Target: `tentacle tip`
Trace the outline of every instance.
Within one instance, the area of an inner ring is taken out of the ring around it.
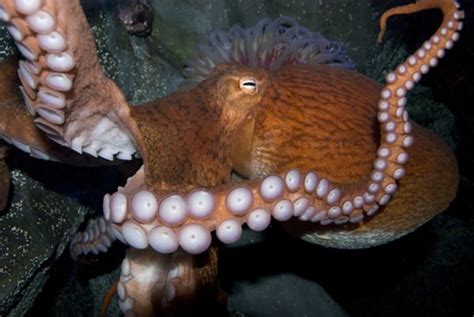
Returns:
[[[385,30],[381,30],[378,35],[377,39],[378,43],[381,43],[379,44],[383,43],[383,39],[385,34]]]
[[[378,43],[382,43],[383,42],[383,38],[386,32],[387,28],[387,21],[390,16],[392,16],[391,12],[389,11],[385,11],[380,18],[380,30],[378,36]]]

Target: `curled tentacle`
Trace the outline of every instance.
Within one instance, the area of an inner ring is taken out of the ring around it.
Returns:
[[[429,9],[433,9],[437,8],[442,10],[444,17],[443,21],[440,27],[436,33],[440,33],[441,29],[444,27],[452,28],[449,22],[453,20],[462,20],[464,17],[464,12],[458,9],[460,8],[459,4],[453,0],[420,0],[415,3],[389,9],[384,13],[380,19],[380,32],[378,36],[378,41],[382,42],[386,29],[387,20],[391,17],[395,15],[406,14],[410,14]],[[461,22],[461,27],[456,29],[460,30],[463,27]],[[440,35],[447,35],[446,34],[437,34]]]
[[[208,298],[215,298],[217,290],[217,268],[218,260],[217,247],[213,246],[204,254],[198,257],[194,257],[182,251],[174,252],[171,258],[171,269],[168,274],[165,292],[166,297],[162,301],[162,305],[161,310],[165,312],[173,312],[179,315],[188,315],[192,313],[194,308],[193,304],[199,301],[201,305]]]
[[[51,145],[50,141],[39,133],[34,125],[33,121],[22,104],[18,95],[14,78],[17,78],[16,69],[16,59],[10,59],[0,64],[0,108],[2,112],[0,119],[0,138],[6,142],[27,153],[34,157],[49,160],[56,160],[58,157],[58,146]]]
[[[459,176],[455,157],[450,148],[433,132],[414,123],[413,134],[417,144],[407,150],[411,160],[405,166],[406,174],[398,183],[399,189],[388,204],[375,216],[357,226],[334,226],[330,228],[322,226],[316,226],[294,220],[283,224],[284,228],[292,234],[310,242],[328,247],[346,249],[358,249],[371,247],[384,244],[395,240],[413,231],[431,219],[440,212],[446,210],[456,195],[457,188],[459,181]]]
[[[76,258],[82,255],[86,255],[90,253],[97,254],[100,252],[107,252],[107,251],[115,240],[115,235],[111,232],[110,225],[103,217],[94,220],[93,223],[89,225],[86,231],[77,233],[74,236],[71,241],[70,248],[70,252],[73,259],[78,259]]]
[[[116,294],[117,292],[117,288],[119,281],[118,279],[117,281],[115,281],[109,289],[105,296],[101,306],[100,315],[100,317],[107,317],[108,308],[112,299]]]
[[[119,299],[119,304],[120,308],[124,314],[135,314],[139,316],[155,316],[161,303],[161,302],[152,301],[157,298],[162,299],[170,298],[173,294],[167,297],[164,293],[168,274],[170,270],[170,256],[144,250],[128,249],[126,257],[122,263],[121,270],[121,274],[117,288],[117,292]]]
[[[214,286],[217,273],[217,261],[215,248],[213,248],[203,267],[197,267],[192,256],[183,252],[177,252],[172,255],[159,254],[151,249],[140,250],[134,249],[129,249],[121,267],[121,275],[117,287],[120,308],[124,314],[140,316],[156,316],[159,312],[174,311],[187,311],[191,309],[190,299],[194,298],[197,289],[201,290]],[[178,305],[182,302],[186,303],[187,307]]]

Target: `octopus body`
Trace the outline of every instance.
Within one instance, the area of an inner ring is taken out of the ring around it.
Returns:
[[[102,74],[91,35],[78,1],[46,0],[0,0],[0,14],[25,60],[20,61],[18,71],[25,108],[14,93],[12,64],[2,64],[2,111],[0,129],[3,139],[38,158],[83,163],[82,152],[109,160],[130,158],[139,155],[144,165],[118,191],[104,196],[102,217],[86,232],[77,234],[71,241],[71,253],[75,257],[92,252],[105,252],[116,238],[130,247],[122,264],[120,279],[113,290],[119,294],[121,311],[129,315],[152,316],[194,296],[198,290],[215,285],[217,256],[212,244],[212,231],[224,245],[239,241],[244,223],[254,231],[265,230],[273,219],[283,222],[287,229],[316,243],[342,248],[360,248],[386,243],[410,232],[446,208],[455,196],[458,180],[456,161],[448,148],[436,135],[411,121],[405,108],[407,93],[438,61],[460,36],[463,14],[456,2],[449,0],[425,0],[387,11],[381,18],[382,36],[388,17],[433,8],[442,9],[445,18],[436,33],[394,71],[387,74],[384,87],[355,71],[329,65],[302,64],[297,58],[270,68],[225,61],[204,75],[204,80],[190,88],[138,107],[130,107],[117,85]],[[204,256],[204,262],[195,260],[195,255]],[[234,172],[240,175],[241,181],[231,177]]]

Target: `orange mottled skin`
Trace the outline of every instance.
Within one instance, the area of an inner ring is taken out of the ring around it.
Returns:
[[[380,85],[358,73],[327,66],[305,65],[290,66],[271,72],[261,69],[253,69],[240,65],[221,65],[220,70],[213,73],[210,78],[191,91],[177,92],[156,102],[143,106],[132,108],[132,115],[140,129],[146,148],[145,162],[147,185],[152,186],[158,180],[181,187],[185,184],[208,187],[230,182],[231,170],[239,164],[247,166],[238,170],[242,176],[255,180],[271,173],[280,173],[292,167],[307,170],[314,169],[335,182],[344,184],[354,182],[370,172],[379,138],[379,125],[376,120],[376,106]],[[248,105],[232,105],[226,98],[227,91],[222,91],[220,87],[227,77],[241,77],[251,75],[259,79],[259,90]],[[242,147],[251,147],[251,153],[234,159],[235,143]],[[241,139],[246,131],[245,123],[255,121],[254,134],[248,139]]]
[[[272,82],[255,114],[256,122],[250,161],[249,176],[253,178],[260,178],[271,173],[280,173],[292,168],[317,171],[320,176],[342,185],[356,182],[370,173],[380,137],[379,125],[376,119],[376,106],[381,86],[372,80],[356,72],[323,65],[298,65],[284,68],[272,73]]]
[[[147,187],[159,191],[172,188],[179,191],[184,191],[190,186],[194,187],[199,186],[208,187],[227,184],[231,181],[232,159],[230,150],[236,137],[236,133],[251,112],[255,111],[255,107],[264,95],[263,91],[253,96],[242,96],[238,87],[242,66],[236,65],[222,65],[215,71],[213,76],[191,91],[178,91],[167,97],[143,106],[131,108],[132,116],[136,121],[141,133],[141,137],[145,146],[144,153],[145,179]],[[246,75],[253,75],[260,79],[263,86],[266,80],[267,73],[245,67]]]

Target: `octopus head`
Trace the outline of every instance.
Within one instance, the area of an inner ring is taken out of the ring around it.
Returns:
[[[262,70],[249,68],[241,65],[233,64],[225,64],[217,67],[216,71],[218,78],[217,82],[215,86],[217,97],[217,101],[222,108],[230,113],[248,114],[258,107],[266,90],[269,81],[269,77],[266,71]]]

